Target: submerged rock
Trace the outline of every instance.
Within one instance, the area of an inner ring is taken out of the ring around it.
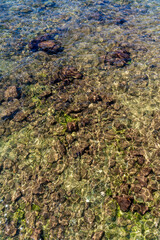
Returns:
[[[117,20],[116,24],[118,25],[122,25],[126,22],[128,22],[124,19],[121,19]]]
[[[143,215],[149,210],[148,207],[144,204],[132,204],[131,209],[132,212],[137,212]]]
[[[11,86],[9,87],[8,87],[4,93],[4,96],[6,100],[10,100],[14,98],[17,98],[18,96],[18,94],[16,86]]]
[[[130,54],[127,50],[123,49],[122,50],[120,49],[121,50],[116,50],[112,52],[108,52],[106,55],[101,57],[101,62],[102,60],[105,64],[118,67],[123,67],[131,60],[130,55]]]
[[[104,231],[97,231],[99,232],[95,232],[92,237],[92,240],[101,240],[103,237],[105,233]]]
[[[8,225],[6,225],[5,232],[6,235],[12,237],[14,237],[15,236],[17,232],[17,228],[15,226],[14,222],[12,222]]]
[[[63,67],[59,73],[58,75],[61,80],[66,79],[71,79],[69,78],[74,79],[81,79],[83,77],[82,73],[81,73],[77,70],[78,69],[72,66],[65,66],[67,67]]]
[[[90,102],[95,103],[100,102],[98,101],[102,101],[102,100],[101,96],[96,93],[91,93],[88,98]]]
[[[63,83],[63,85],[68,85],[75,79],[82,79],[83,75],[82,73],[78,71],[76,67],[70,66],[66,66],[64,67],[57,72],[59,73],[56,73],[52,81],[52,83],[64,82]]]
[[[48,34],[49,35],[44,35],[33,40],[29,43],[29,47],[32,51],[36,51],[40,50],[51,54],[59,53],[57,52],[62,51],[61,42],[54,40],[53,36]]]
[[[28,115],[28,114],[22,111],[20,111],[16,113],[13,119],[14,121],[19,122],[20,122],[26,119]]]
[[[47,40],[49,41],[44,41],[39,43],[38,45],[38,49],[44,51],[48,53],[56,53],[60,51],[61,49],[61,43],[57,41],[53,40]]]
[[[18,113],[19,112],[19,108],[15,106],[11,106],[1,112],[0,114],[0,118],[4,120],[9,119],[13,119],[17,112]]]
[[[125,212],[129,210],[132,203],[133,198],[130,196],[124,195],[126,196],[117,196],[116,199],[119,205],[121,210]]]
[[[69,132],[78,131],[78,123],[76,122],[68,122],[67,125],[67,131]]]

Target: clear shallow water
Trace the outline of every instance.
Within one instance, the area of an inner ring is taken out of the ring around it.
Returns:
[[[0,37],[1,58],[0,62],[1,86],[0,96],[1,138],[0,180],[1,194],[0,211],[1,225],[0,229],[1,239],[150,239],[159,239],[159,176],[160,172],[159,165],[159,103],[159,76],[160,68],[159,63],[160,29],[159,22],[160,2],[156,1],[1,1],[0,7],[1,11]],[[32,52],[27,45],[31,40],[46,33],[53,34],[55,39],[62,43],[63,51],[56,54],[49,55],[42,51]],[[102,59],[105,54],[124,48],[130,53],[131,59],[124,67],[106,65]],[[81,79],[67,76],[66,71],[63,75],[60,69],[67,66],[73,66],[84,75]],[[11,86],[16,87],[18,93],[11,99],[7,98],[7,89]],[[56,83],[57,73],[61,80]],[[122,24],[118,24],[121,19],[126,21]],[[69,126],[70,122],[76,127]]]

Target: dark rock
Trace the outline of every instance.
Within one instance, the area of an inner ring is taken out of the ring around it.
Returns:
[[[68,122],[67,125],[67,131],[69,132],[78,131],[78,123],[76,122]]]
[[[102,61],[107,64],[110,65],[118,67],[124,67],[127,63],[128,62],[131,60],[130,55],[130,54],[127,50],[123,49],[124,50],[119,49],[121,50],[116,50],[112,52],[107,53],[106,55],[101,58]]]
[[[106,96],[103,100],[105,102],[107,106],[108,107],[112,105],[116,102],[114,98],[110,96]]]
[[[103,237],[105,233],[104,231],[99,231],[95,232],[92,236],[92,240],[101,240]]]
[[[13,98],[17,98],[18,96],[17,88],[14,86],[10,86],[10,88],[9,86],[5,92],[4,91],[4,96],[6,100],[12,100]]]
[[[45,41],[47,41],[53,39],[51,35],[47,34],[44,35],[39,37],[37,37],[37,38],[33,40],[28,44],[30,49],[36,51],[38,51],[38,43]]]
[[[61,45],[62,44],[58,41],[52,40],[47,40],[49,41],[45,41],[38,43],[38,49],[44,51],[48,53],[53,53],[51,54],[57,53],[62,50]]]
[[[119,196],[117,196],[116,199],[119,205],[121,210],[125,212],[129,210],[132,203],[133,198],[130,196],[125,195],[121,197]]]
[[[49,90],[43,91],[39,96],[40,99],[46,98],[45,99],[49,97],[49,95],[50,97],[52,93],[50,89]]]
[[[53,35],[46,34],[46,35],[41,36],[33,40],[29,43],[29,47],[32,51],[36,51],[41,50],[51,54],[56,53],[60,51],[62,51],[61,43],[58,41],[54,40],[54,39]]]
[[[75,67],[69,66],[65,66],[67,67],[64,67],[57,72],[51,81],[51,83],[53,83],[54,84],[62,81],[63,85],[62,88],[64,85],[68,85],[75,79],[81,79],[83,76],[83,74],[78,71]]]
[[[117,25],[121,25],[125,23],[126,22],[128,22],[124,19],[119,19],[116,23]]]

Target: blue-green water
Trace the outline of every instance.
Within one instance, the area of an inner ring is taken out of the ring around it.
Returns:
[[[14,0],[6,1],[0,0],[0,47],[1,51],[0,66],[0,224],[0,239],[55,239],[75,240],[86,239],[101,240],[150,239],[160,239],[160,177],[159,153],[160,141],[160,99],[159,95],[160,89],[160,1],[104,0],[57,0],[53,1],[37,0]],[[29,46],[29,42],[47,34],[52,36],[52,40],[60,42],[62,46],[62,51],[51,54],[41,49],[32,52]],[[124,57],[127,51],[128,57]]]

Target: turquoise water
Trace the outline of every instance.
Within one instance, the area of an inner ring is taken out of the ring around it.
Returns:
[[[160,129],[160,96],[160,1],[104,0],[75,0],[58,0],[52,1],[38,0],[0,1],[0,47],[1,51],[0,66],[0,218],[0,239],[57,239],[75,240],[86,239],[102,240],[149,239],[160,239],[160,211],[160,167],[159,163]],[[44,43],[40,37],[49,35],[50,43],[57,42],[61,45],[61,50],[53,53],[38,47],[34,50],[29,47],[35,40]]]

